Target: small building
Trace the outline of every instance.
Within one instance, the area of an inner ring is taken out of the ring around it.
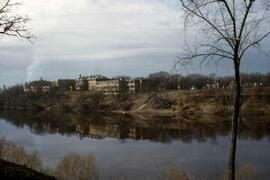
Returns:
[[[28,87],[24,87],[24,92],[26,93],[33,92],[31,93],[36,93],[38,91],[36,87],[30,86],[26,86]]]
[[[28,83],[26,82],[24,86],[24,92],[31,92],[35,93],[40,92],[38,93],[45,92],[49,92],[51,89],[52,83],[49,81],[44,80],[41,78],[40,80],[34,81]]]
[[[214,83],[212,85],[213,88],[218,89],[221,87],[219,82],[218,81],[214,81]]]
[[[231,81],[228,86],[229,89],[234,89],[235,85],[234,81]]]
[[[128,89],[129,93],[139,93],[146,92],[150,90],[148,81],[147,80],[139,79],[134,79],[136,80],[131,80],[127,82]]]
[[[50,92],[51,87],[49,86],[42,86],[42,92]]]
[[[53,86],[58,88],[58,90],[65,91],[71,91],[75,90],[75,86],[76,84],[75,80],[71,79],[59,79],[57,80],[52,82]]]
[[[222,88],[221,83],[215,80],[212,84],[206,84],[206,88],[209,89],[217,89]]]
[[[90,91],[94,91],[98,90],[100,82],[99,84],[99,82],[107,81],[111,79],[104,77],[100,75],[98,76],[90,76],[88,80],[88,90]]]
[[[87,79],[80,79],[76,81],[76,83],[75,87],[76,91],[88,91],[89,87],[89,84]]]

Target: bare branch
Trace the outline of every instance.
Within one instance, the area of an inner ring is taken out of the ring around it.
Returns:
[[[188,31],[188,26],[196,25],[196,28],[200,30],[207,43],[195,42],[195,46],[191,48],[189,46],[187,59],[192,59],[197,53],[200,57],[205,56],[209,59],[209,55],[217,57],[211,60],[215,60],[221,57],[224,59],[234,59],[234,61],[240,61],[243,55],[248,49],[257,45],[269,35],[267,34],[257,33],[259,30],[266,16],[269,16],[269,12],[270,2],[266,0],[265,1],[253,0],[241,0],[243,1],[229,0],[180,0],[181,5],[186,12],[185,17],[185,36]],[[253,11],[254,7],[258,8],[258,5],[264,6],[260,11],[263,15],[262,19]],[[205,62],[203,57],[200,61]],[[258,4],[256,7],[255,4]]]
[[[267,33],[260,38],[248,45],[248,46],[244,48],[240,55],[240,60],[242,57],[248,49],[254,46],[259,45],[259,43],[269,36],[270,34],[270,32]]]
[[[32,40],[34,37],[34,35],[32,34],[30,29],[26,26],[27,24],[30,20],[28,16],[13,15],[11,12],[12,12],[14,6],[17,6],[22,4],[16,3],[11,4],[11,0],[7,0],[7,2],[1,7],[0,8],[0,35],[3,35],[17,37],[21,38],[26,39],[31,42],[31,38]]]
[[[187,17],[190,15],[194,15],[198,17],[208,24],[212,28],[229,44],[232,48],[233,50],[233,44],[228,40],[231,38],[224,36],[226,35],[222,33],[220,29],[204,15],[201,9],[202,8],[207,5],[212,4],[210,3],[215,3],[219,2],[215,0],[211,1],[207,1],[206,3],[202,4],[197,3],[198,1],[187,0],[196,7],[194,8],[192,8],[192,5],[186,5],[185,0],[180,0],[180,1],[182,4],[183,8],[187,10],[189,14],[188,13]]]
[[[237,38],[239,39],[237,40],[241,40],[243,31],[246,24],[247,19],[252,6],[255,1],[256,0],[250,0],[245,13],[243,20],[242,20],[240,29],[239,34]]]
[[[1,14],[8,5],[9,7],[10,0],[6,0],[8,1],[4,4],[5,5],[0,8],[0,12]]]

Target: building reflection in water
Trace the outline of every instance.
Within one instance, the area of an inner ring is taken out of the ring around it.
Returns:
[[[1,112],[0,117],[21,128],[25,126],[29,127],[33,133],[42,135],[45,134],[53,134],[58,133],[64,135],[77,135],[82,139],[85,137],[89,137],[97,139],[109,138],[142,140],[148,140],[166,143],[169,143],[174,140],[180,140],[185,143],[190,143],[195,140],[198,142],[205,142],[210,139],[213,143],[218,136],[227,136],[229,132],[230,118],[218,117],[197,117],[189,118],[173,116],[162,116],[140,117],[133,117],[126,115],[125,116],[114,114],[90,114],[44,113],[20,112],[9,111],[5,112]],[[270,137],[270,121],[262,117],[256,117],[256,119],[242,118],[240,125],[240,138],[246,139],[247,138],[257,139],[258,140],[264,137]]]

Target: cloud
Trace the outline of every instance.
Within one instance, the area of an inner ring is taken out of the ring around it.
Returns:
[[[38,38],[34,46],[35,52],[33,55],[32,62],[27,69],[27,80],[31,80],[37,77],[42,68],[42,64],[52,64],[51,61],[71,61],[75,63],[85,61],[100,63],[102,70],[102,63],[115,62],[115,64],[110,64],[116,67],[123,63],[115,61],[115,59],[124,59],[158,53],[171,53],[176,54],[180,46],[175,41],[175,37],[179,31],[180,27],[178,22],[177,11],[172,11],[165,1],[142,1],[144,0],[133,1],[109,0],[97,1],[78,0],[80,1],[63,0],[55,1],[49,0],[48,2],[40,1],[31,2],[25,0],[24,7],[25,12],[31,12],[29,15],[33,18],[32,29],[35,29]],[[29,10],[34,8],[34,12]],[[89,73],[92,73],[90,68]]]
[[[28,14],[32,20],[29,25],[33,32],[37,38],[34,44],[30,44],[22,40],[7,38],[0,38],[1,51],[0,68],[0,84],[13,84],[40,78],[40,76],[50,79],[56,79],[61,77],[76,78],[78,74],[84,73],[86,74],[99,73],[108,75],[125,74],[136,76],[144,76],[154,71],[165,70],[169,72],[176,58],[182,51],[184,40],[182,28],[183,28],[183,20],[178,0],[106,0],[38,0],[22,0],[23,6],[16,9],[16,13],[21,14]],[[198,72],[208,73],[208,70],[195,70]],[[18,76],[8,74],[12,72]],[[257,63],[258,68],[260,63]],[[270,67],[267,65],[263,67]]]

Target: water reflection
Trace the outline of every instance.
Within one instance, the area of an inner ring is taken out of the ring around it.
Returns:
[[[82,139],[87,137],[96,138],[94,139],[114,138],[121,139],[123,143],[125,139],[148,140],[156,142],[169,143],[175,140],[185,143],[199,142],[205,142],[209,140],[214,144],[216,143],[216,138],[219,136],[227,136],[230,128],[230,118],[205,116],[201,117],[188,117],[190,118],[174,116],[136,116],[117,114],[96,113],[88,114],[56,113],[40,112],[42,113],[27,112],[8,111],[0,113],[0,118],[2,118],[16,126],[22,128],[27,125],[30,128],[32,133],[40,135],[50,134],[73,135],[77,135]],[[270,121],[264,117],[258,117],[254,118],[244,117],[240,123],[240,139],[252,139],[259,140],[265,137],[270,138]]]
[[[116,177],[129,177],[126,179],[160,179],[160,173],[172,168],[177,168],[205,179],[216,179],[216,173],[225,169],[227,164],[228,144],[229,140],[228,135],[230,127],[230,118],[222,117],[200,116],[189,117],[167,116],[135,116],[115,114],[82,114],[60,113],[40,113],[8,111],[0,113],[0,135],[12,142],[23,147],[29,152],[36,151],[39,153],[45,165],[52,167],[57,165],[61,160],[65,156],[72,153],[87,154],[91,154],[96,158],[97,164],[100,174]],[[270,175],[270,158],[269,154],[270,146],[269,140],[270,134],[269,118],[263,117],[243,117],[240,123],[240,139],[238,142],[238,164],[250,164],[255,170],[258,175],[259,179],[267,179]]]

